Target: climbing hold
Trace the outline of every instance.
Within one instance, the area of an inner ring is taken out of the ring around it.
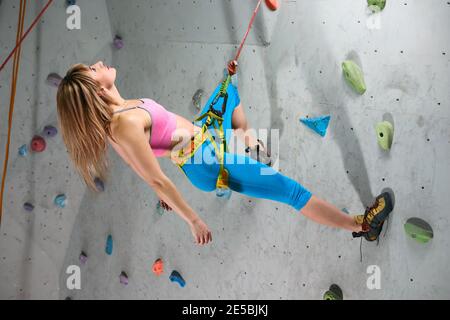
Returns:
[[[57,133],[57,129],[54,127],[50,125],[47,126],[46,125],[43,131],[43,134],[48,137],[54,137]]]
[[[196,109],[200,110],[201,108],[201,99],[204,93],[204,90],[200,89],[198,89],[195,93],[192,98],[193,104],[196,108]]]
[[[96,186],[97,190],[101,191],[102,193],[104,190],[104,184],[102,180],[100,178],[96,177],[94,180],[94,182]]]
[[[59,75],[55,73],[50,73],[47,77],[47,84],[54,87],[58,87],[62,80],[62,77]]]
[[[66,196],[64,194],[60,194],[56,196],[54,200],[54,203],[61,208],[64,208],[66,205]]]
[[[343,208],[342,211],[347,214],[349,214],[349,212],[347,208]]]
[[[334,284],[332,285],[331,285],[328,291],[326,291],[323,297],[324,300],[343,300],[343,294],[341,289],[338,285]]]
[[[40,136],[36,135],[37,136],[34,136],[31,142],[31,149],[36,152],[40,152],[44,151],[46,147],[46,143],[44,139]]]
[[[368,0],[368,6],[370,7],[374,6],[378,8],[379,10],[380,11],[384,9],[386,4],[386,0]]]
[[[278,0],[265,0],[265,2],[268,8],[273,11],[277,10],[279,8],[279,4]]]
[[[152,268],[153,273],[157,275],[158,276],[162,274],[163,272],[163,262],[160,258],[156,260],[153,265]]]
[[[216,196],[220,198],[225,198],[223,199],[229,200],[231,196],[232,192],[232,190],[228,188],[217,188],[216,191]]]
[[[67,0],[67,4],[68,6],[75,5],[76,4],[76,0]]]
[[[404,226],[405,231],[408,236],[420,243],[426,243],[433,238],[433,231],[430,225],[425,221],[419,218],[412,218],[408,219]]]
[[[31,203],[27,202],[25,204],[24,202],[23,208],[27,211],[31,211],[29,212],[33,211],[34,207]]]
[[[321,117],[313,118],[306,118],[300,119],[301,122],[314,131],[323,137],[326,135],[327,130],[331,116],[322,116]]]
[[[161,216],[163,215],[165,210],[161,204],[161,203],[159,200],[156,205],[156,209],[157,213]]]
[[[87,255],[82,251],[79,257],[79,259],[80,263],[84,265],[85,263],[86,265],[87,259]]]
[[[384,121],[377,124],[376,127],[377,138],[379,146],[384,150],[389,150],[391,147],[393,139],[394,130],[393,126],[390,122],[386,121]]]
[[[68,296],[64,299],[67,300],[71,300],[73,299],[69,296]]]
[[[116,35],[113,41],[113,44],[116,49],[119,49],[123,48],[124,44],[123,40],[120,36]]]
[[[363,73],[360,67],[354,62],[350,60],[345,60],[342,64],[343,71],[345,79],[346,79],[348,84],[358,93],[362,95],[363,94],[364,94],[366,90],[366,86]]]
[[[111,235],[108,235],[106,243],[105,252],[109,255],[111,255],[113,251],[113,240]]]
[[[185,281],[180,274],[180,273],[174,270],[171,274],[169,278],[171,282],[176,282],[182,287],[186,286],[185,285]]]
[[[27,145],[25,144],[23,145],[18,149],[19,151],[18,150],[19,155],[24,156],[28,155],[27,154]]]
[[[122,271],[119,277],[120,281],[121,284],[128,285],[129,282],[127,274],[123,271]]]

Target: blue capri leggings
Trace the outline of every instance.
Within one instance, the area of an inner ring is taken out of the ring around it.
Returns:
[[[272,168],[247,156],[225,152],[224,159],[224,168],[228,170],[229,174],[229,186],[231,190],[244,194],[251,197],[269,199],[287,204],[298,210],[304,207],[311,197],[311,193],[296,181],[288,177],[281,174]],[[181,168],[194,186],[206,192],[210,192],[216,189],[216,184],[220,168],[220,164],[215,155],[215,149],[208,138],[196,151],[192,157]],[[239,95],[237,90],[231,83],[228,87],[228,99],[226,111],[224,115],[223,128],[226,134],[227,146],[231,135],[232,123],[232,114],[235,108],[239,105],[240,101]],[[220,89],[220,84],[214,92],[200,114],[201,115],[207,112],[210,104]],[[220,98],[214,108],[221,111],[223,98]],[[206,116],[202,121],[202,126],[206,120]],[[212,128],[209,132],[214,135]]]

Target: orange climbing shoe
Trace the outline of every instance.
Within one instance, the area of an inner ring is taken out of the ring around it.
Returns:
[[[364,215],[355,216],[355,220],[357,223],[362,225],[362,231],[357,233],[353,232],[352,234],[354,238],[359,237],[364,237],[368,241],[373,241],[377,240],[382,229],[384,223],[393,209],[393,204],[391,196],[387,191],[376,197],[375,203],[372,206],[367,208]]]
[[[267,6],[270,10],[274,11],[278,9],[279,8],[279,4],[278,0],[265,0]]]

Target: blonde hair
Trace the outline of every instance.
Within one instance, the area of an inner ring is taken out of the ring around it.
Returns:
[[[65,77],[61,82],[58,88],[57,95],[57,109],[58,119],[63,141],[67,148],[69,155],[88,187],[95,191],[99,191],[96,186],[95,179],[97,177],[104,181],[106,180],[106,172],[108,167],[107,150],[107,137],[111,137],[115,141],[111,134],[111,130],[110,125],[113,113],[108,103],[113,102],[99,96],[100,84],[89,75],[89,67],[83,64],[76,64],[69,69]]]

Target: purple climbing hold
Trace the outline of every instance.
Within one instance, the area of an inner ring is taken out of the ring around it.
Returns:
[[[94,181],[97,189],[98,190],[102,192],[104,191],[104,184],[102,180],[100,178],[96,177]]]
[[[58,87],[62,80],[62,77],[59,75],[55,73],[50,73],[47,78],[47,84],[51,86]]]
[[[126,273],[122,271],[119,277],[120,281],[121,284],[128,285],[129,282],[128,277]]]
[[[31,203],[27,202],[25,203],[24,203],[23,207],[25,210],[30,212],[33,211],[34,207]]]
[[[82,251],[79,257],[79,259],[80,263],[84,265],[85,263],[86,265],[87,259],[87,255]]]
[[[57,134],[57,130],[54,126],[48,125],[47,127],[46,125],[43,131],[43,135],[47,136],[48,137],[53,137]]]
[[[114,39],[113,44],[116,49],[119,49],[123,48],[124,44],[123,40],[120,36],[116,35]]]

